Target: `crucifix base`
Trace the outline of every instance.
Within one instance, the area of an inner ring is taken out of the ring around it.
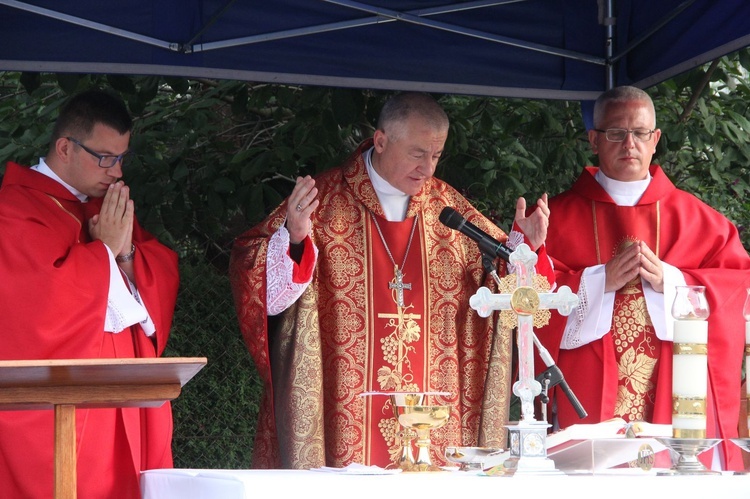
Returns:
[[[503,464],[505,474],[563,474],[561,470],[556,469],[554,461],[547,457],[546,439],[547,429],[551,426],[547,423],[535,421],[529,422],[522,421],[507,426],[509,434],[510,456]]]

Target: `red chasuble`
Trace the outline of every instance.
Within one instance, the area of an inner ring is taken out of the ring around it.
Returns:
[[[109,284],[109,260],[103,242],[90,240],[87,220],[100,209],[101,199],[82,203],[57,182],[33,170],[9,162],[0,191],[0,271],[3,284],[0,288],[0,316],[3,322],[3,338],[0,342],[0,360],[155,357],[163,351],[169,334],[178,285],[177,255],[135,224],[133,238],[136,248],[134,266],[138,290],[157,328],[153,339],[146,336],[138,324],[116,334],[103,331]],[[171,442],[172,426],[170,405],[154,409],[92,409],[76,411],[79,497],[140,497],[139,478],[141,470],[172,466]],[[53,497],[53,410],[38,411],[0,411],[0,489],[2,497]]]
[[[315,180],[321,204],[314,215],[311,237],[320,252],[311,285],[294,305],[277,317],[266,317],[266,255],[268,238],[285,222],[286,202],[274,211],[269,218],[237,239],[233,249],[230,273],[241,330],[266,387],[254,449],[253,467],[313,468],[324,465],[341,467],[355,462],[389,467],[398,451],[395,420],[385,397],[361,397],[362,392],[409,390],[449,392],[450,396],[433,398],[433,402],[452,406],[451,421],[431,433],[434,463],[444,463],[443,450],[446,445],[504,445],[510,387],[511,339],[508,331],[498,332],[493,317],[483,320],[468,305],[469,297],[482,285],[494,286],[484,273],[477,245],[470,239],[438,222],[442,208],[449,205],[496,239],[504,241],[507,237],[449,186],[433,177],[410,202],[404,222],[387,222],[365,169],[362,153],[373,145],[369,139],[339,168],[324,173]],[[403,291],[404,303],[400,315],[394,297],[397,293],[387,285],[394,280],[394,260],[403,273],[402,282],[412,287]],[[416,216],[418,220],[405,266],[404,256]],[[389,257],[373,219],[377,220],[393,259]]]
[[[553,260],[558,286],[567,285],[577,293],[584,268],[608,262],[622,245],[644,239],[661,260],[681,269],[688,284],[706,285],[710,308],[708,351],[709,355],[708,436],[727,439],[738,436],[741,372],[745,340],[741,311],[750,281],[750,259],[740,240],[736,229],[726,218],[690,194],[676,189],[659,166],[651,165],[653,180],[635,207],[618,207],[593,177],[598,169],[588,166],[570,190],[550,200],[550,210],[558,218],[550,226],[547,241],[548,251]],[[571,350],[560,350],[557,362],[570,386],[590,416],[580,420],[562,393],[557,393],[557,410],[561,428],[577,423],[595,423],[619,415],[629,419],[671,424],[671,378],[672,343],[662,343],[652,332],[652,322],[644,303],[639,279],[618,292],[611,331],[600,340]],[[554,314],[550,326],[540,331],[540,340],[556,356],[567,318]],[[725,446],[729,469],[742,469],[741,454],[731,442]]]

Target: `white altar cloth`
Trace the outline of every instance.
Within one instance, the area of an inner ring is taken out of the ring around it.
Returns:
[[[356,475],[297,470],[242,470],[158,469],[143,472],[141,479],[142,499],[249,499],[271,494],[275,497],[309,497],[316,494],[323,494],[328,498],[352,498],[365,499],[396,495],[408,490],[418,490],[421,496],[436,497],[496,497],[499,492],[503,497],[544,496],[563,492],[578,499],[600,498],[615,499],[631,499],[635,496],[654,497],[719,497],[723,499],[747,499],[750,495],[750,475],[656,476],[655,471],[645,472],[626,470],[621,474],[599,475],[523,475],[508,477],[488,477],[457,471],[430,473],[403,473],[391,475]]]

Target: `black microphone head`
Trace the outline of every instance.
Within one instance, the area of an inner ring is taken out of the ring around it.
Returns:
[[[461,222],[465,220],[463,216],[462,216],[454,209],[452,207],[446,206],[441,212],[439,216],[439,221],[448,227],[458,231]]]

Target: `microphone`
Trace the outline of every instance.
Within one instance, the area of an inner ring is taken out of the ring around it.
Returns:
[[[499,257],[508,262],[511,252],[506,246],[490,236],[468,221],[451,207],[446,206],[439,215],[439,219],[443,224],[452,229],[457,230],[478,243],[479,250],[494,257]]]

